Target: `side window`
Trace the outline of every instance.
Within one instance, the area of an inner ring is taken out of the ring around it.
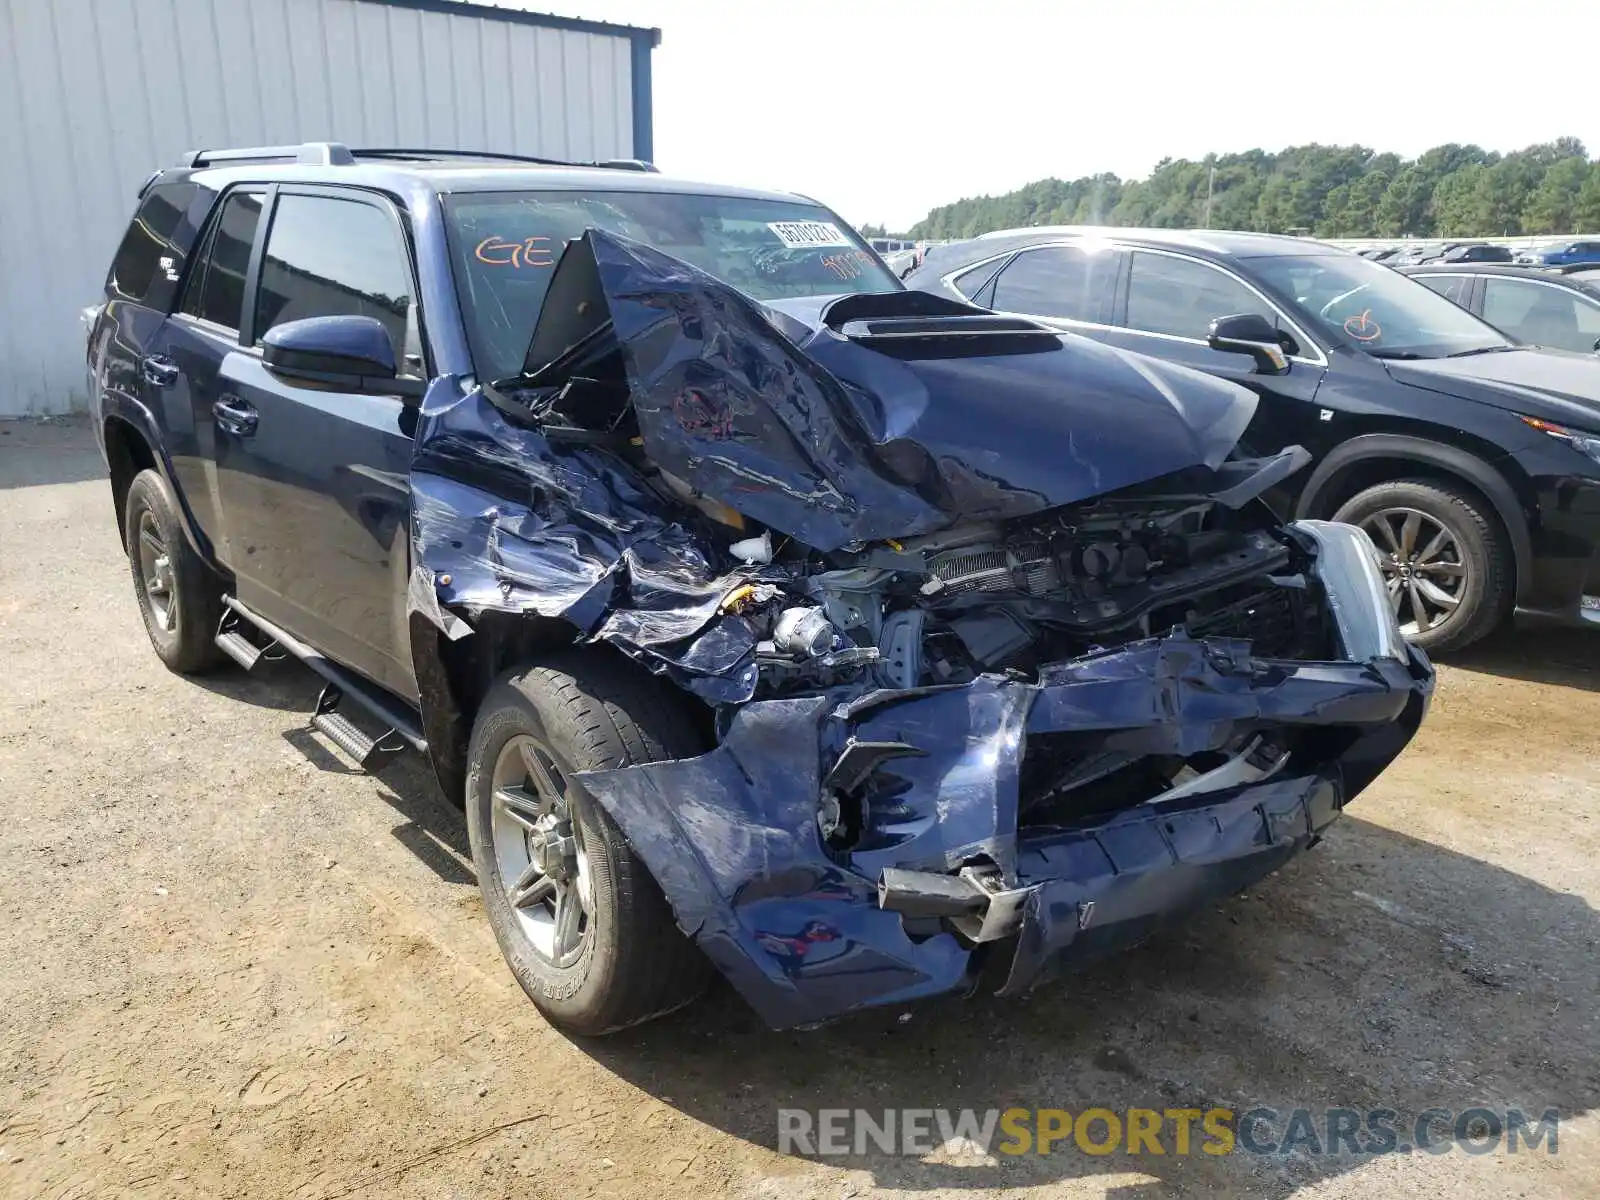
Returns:
[[[1466,276],[1424,275],[1416,277],[1420,283],[1462,307],[1467,307],[1472,278]]]
[[[1093,321],[1099,318],[1105,293],[1113,286],[1112,254],[1088,254],[1075,247],[1042,247],[1021,252],[1004,269],[996,282],[992,307],[1000,311],[1073,320]]]
[[[1591,351],[1600,332],[1600,309],[1575,293],[1558,287],[1512,279],[1490,278],[1485,281],[1484,319],[1518,340],[1539,345],[1582,352]]]
[[[260,218],[263,198],[259,193],[234,192],[227,196],[209,237],[204,257],[196,263],[186,284],[181,311],[236,331],[240,325],[247,269]]]
[[[107,281],[108,288],[117,299],[145,301],[159,275],[163,280],[176,281],[183,267],[183,255],[175,241],[175,235],[198,189],[193,183],[156,185],[145,195],[116,253]]]
[[[1249,289],[1214,267],[1193,260],[1160,254],[1133,252],[1127,304],[1127,324],[1130,329],[1204,340],[1208,336],[1210,323],[1218,317],[1254,313],[1273,319],[1271,309]]]
[[[256,304],[254,338],[256,342],[275,325],[309,317],[329,315],[362,315],[376,318],[388,328],[398,358],[412,352],[414,339],[408,335],[413,299],[407,251],[391,217],[372,203],[322,196],[288,194],[279,196],[267,237]]]
[[[993,277],[1001,264],[991,261],[962,273],[953,280],[954,286],[967,299],[977,302],[979,294]]]

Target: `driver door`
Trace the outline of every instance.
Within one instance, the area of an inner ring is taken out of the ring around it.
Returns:
[[[247,284],[242,337],[221,364],[211,416],[215,427],[217,488],[241,602],[321,652],[409,701],[416,697],[405,614],[409,564],[409,470],[416,413],[397,396],[356,394],[313,387],[275,376],[261,361],[260,338],[276,324],[319,315],[366,315],[381,320],[413,371],[421,367],[411,254],[398,213],[387,200],[356,190],[279,185],[274,191]]]
[[[1128,249],[1121,252],[1118,293],[1111,329],[1093,335],[1111,344],[1187,366],[1244,385],[1261,398],[1243,441],[1255,453],[1273,453],[1289,444],[1300,444],[1318,454],[1322,437],[1314,399],[1328,366],[1322,352],[1276,306],[1236,275],[1212,263],[1166,250]],[[1250,355],[1212,350],[1207,341],[1211,322],[1218,317],[1250,313],[1262,315],[1294,341],[1287,374],[1261,375]]]

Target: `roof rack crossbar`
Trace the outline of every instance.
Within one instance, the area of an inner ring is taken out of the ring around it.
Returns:
[[[342,144],[330,142],[310,142],[298,145],[287,145],[199,150],[190,151],[183,155],[178,165],[188,169],[230,162],[282,160],[313,165],[352,165],[354,160],[349,149]]]

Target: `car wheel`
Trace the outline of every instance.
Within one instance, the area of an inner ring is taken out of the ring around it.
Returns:
[[[140,612],[153,647],[166,666],[177,673],[194,674],[214,669],[226,660],[214,641],[222,609],[222,582],[187,542],[179,516],[177,502],[162,475],[148,468],[137,475],[130,486],[124,508],[124,536]]]
[[[711,976],[709,962],[678,928],[656,882],[606,812],[566,783],[572,773],[695,755],[703,749],[698,732],[659,682],[603,651],[573,652],[510,673],[493,686],[480,707],[470,744],[466,793],[469,840],[486,911],[497,940],[518,983],[551,1022],[576,1034],[605,1034],[666,1013],[695,999]]]
[[[1485,636],[1503,617],[1512,603],[1514,571],[1507,535],[1477,495],[1440,480],[1406,479],[1373,486],[1348,500],[1333,517],[1359,526],[1370,535],[1380,554],[1384,576],[1401,631],[1411,642],[1430,652],[1457,650]]]

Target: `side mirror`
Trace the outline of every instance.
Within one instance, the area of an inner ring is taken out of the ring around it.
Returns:
[[[356,314],[305,318],[274,326],[262,338],[264,367],[278,377],[307,387],[367,394],[398,395],[406,399],[420,398],[427,386],[423,380],[398,377],[394,347],[387,328],[375,318]]]
[[[1255,360],[1257,374],[1280,375],[1288,373],[1290,366],[1282,336],[1272,323],[1259,314],[1241,314],[1216,318],[1210,323],[1208,344],[1212,349],[1224,352],[1248,354]]]

